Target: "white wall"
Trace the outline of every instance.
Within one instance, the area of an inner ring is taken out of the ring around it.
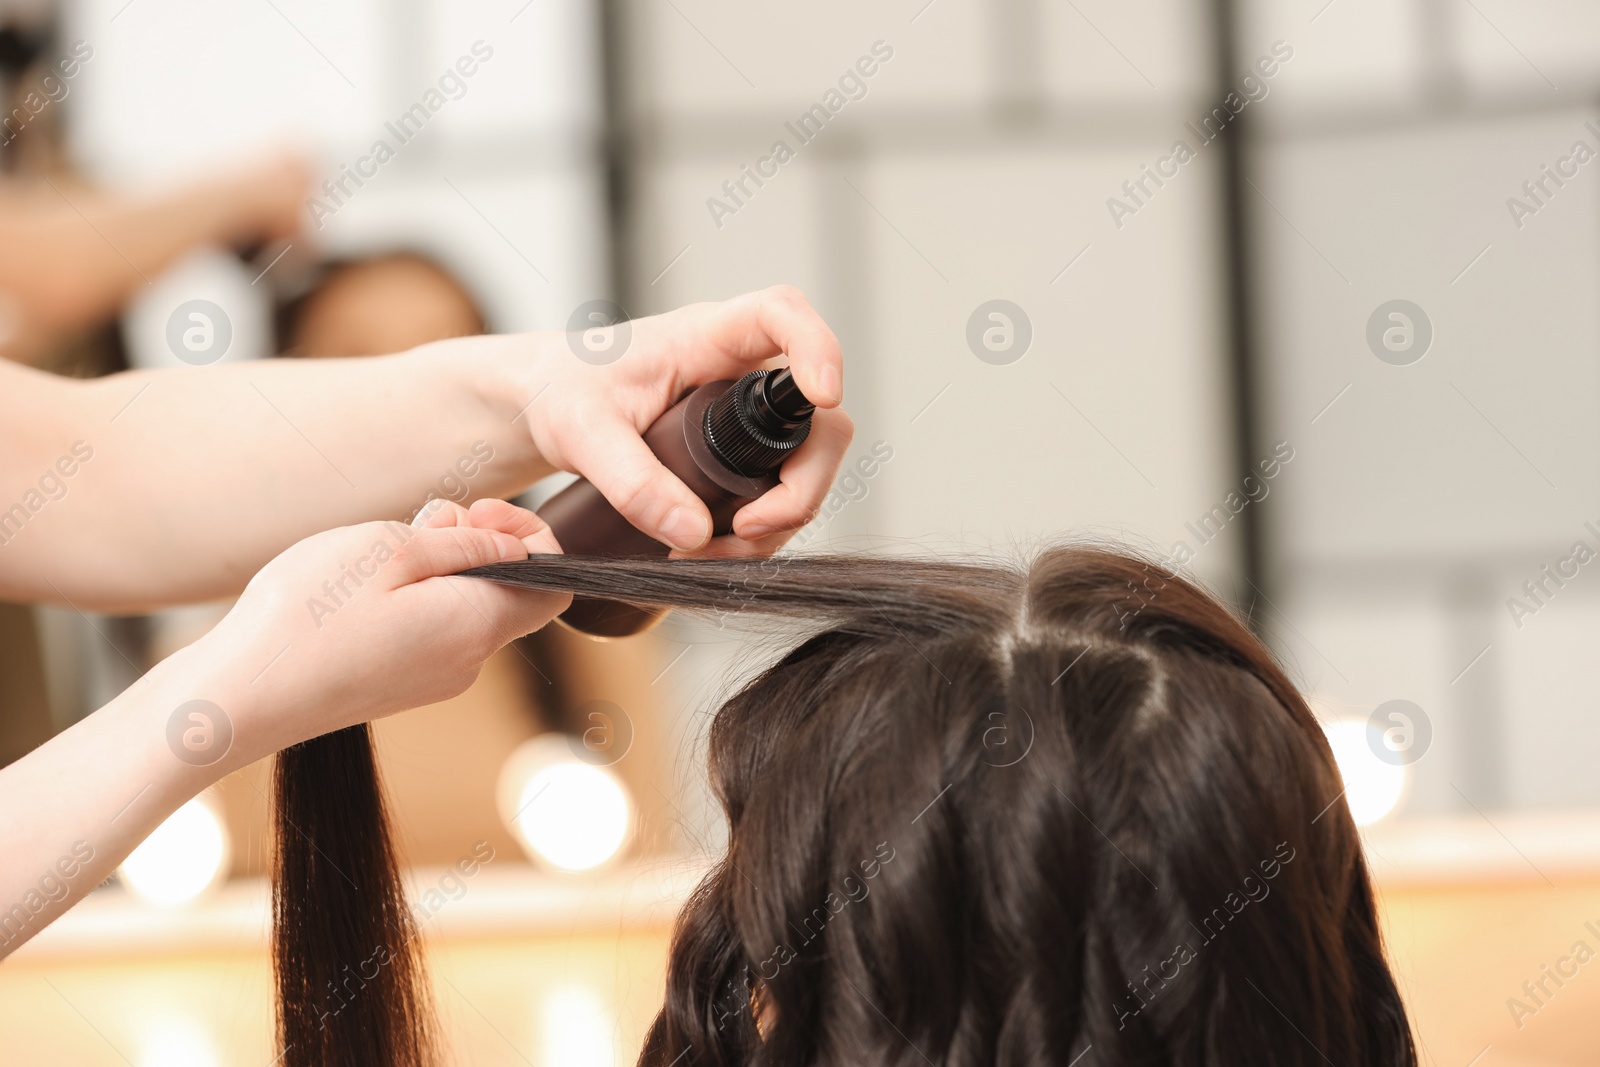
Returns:
[[[75,83],[70,138],[76,162],[92,177],[125,184],[190,179],[280,145],[299,148],[334,178],[385,140],[395,155],[349,198],[310,230],[322,254],[353,254],[407,247],[435,255],[464,276],[500,330],[563,328],[572,307],[604,291],[609,268],[598,151],[601,116],[598,6],[595,0],[541,0],[533,4],[479,0],[280,0],[257,4],[80,0],[70,5],[63,37],[87,42],[95,51]],[[433,90],[464,56],[473,72],[449,87],[422,132],[403,143],[388,126]]]
[[[845,344],[847,405],[857,424],[856,456],[885,441],[894,455],[806,548],[1024,555],[1048,539],[1070,536],[1116,537],[1165,551],[1246,474],[1233,469],[1217,251],[1217,159],[1201,156],[1119,229],[1104,201],[1166,151],[1186,118],[1201,112],[1209,44],[1197,5],[1178,2],[983,3],[961,0],[789,5],[640,0],[623,4],[630,30],[622,71],[631,141],[638,152],[631,236],[632,286],[644,313],[787,281],[802,286]],[[759,662],[722,636],[678,628],[678,640],[701,641],[672,671],[688,709],[683,743],[689,745],[729,675]],[[1009,366],[982,362],[967,345],[967,321],[979,304],[999,297],[1021,306],[1033,326],[1032,347]],[[881,40],[894,54],[810,144],[786,129]],[[782,138],[797,154],[718,226],[706,203]],[[1232,596],[1240,584],[1236,530],[1201,551],[1195,569]]]
[[[896,457],[813,545],[1011,553],[1058,534],[1114,536],[1166,550],[1249,472],[1234,469],[1224,359],[1216,147],[1208,148],[1118,229],[1105,201],[1210,109],[1207,5],[947,1],[789,6],[643,0],[625,5],[633,31],[624,71],[642,178],[632,227],[635,285],[649,311],[787,280],[803,286],[844,338],[860,449],[890,441]],[[1292,50],[1250,105],[1256,136],[1248,196],[1262,383],[1261,439],[1296,450],[1261,508],[1272,600],[1242,585],[1236,528],[1200,550],[1194,569],[1227,597],[1255,605],[1269,637],[1326,713],[1364,717],[1395,697],[1421,704],[1434,727],[1430,751],[1417,764],[1405,814],[1600,804],[1600,783],[1587,769],[1600,693],[1585,658],[1600,588],[1589,567],[1519,630],[1505,605],[1523,581],[1600,526],[1596,209],[1600,162],[1590,165],[1519,231],[1504,201],[1566,150],[1600,112],[1590,101],[1600,75],[1600,15],[1591,5],[1480,0],[1247,0],[1237,38],[1238,74],[1281,42]],[[896,53],[828,128],[718,228],[705,204],[880,38]],[[962,336],[971,309],[994,296],[1022,305],[1035,327],[1034,347],[1017,364],[995,367],[974,359]],[[1411,367],[1381,363],[1364,341],[1368,316],[1395,297],[1420,303],[1437,331],[1430,354]]]
[[[1587,165],[1519,228],[1506,201],[1581,138],[1600,151],[1600,136],[1583,126],[1600,115],[1591,100],[1600,70],[1600,14],[1591,4],[1342,0],[1311,22],[1303,5],[1254,3],[1247,49],[1277,35],[1294,41],[1298,54],[1281,79],[1258,169],[1258,247],[1270,434],[1295,440],[1301,452],[1270,516],[1280,612],[1272,631],[1310,689],[1345,713],[1362,714],[1389,698],[1412,699],[1431,719],[1435,743],[1417,764],[1408,813],[1589,806],[1600,803],[1600,786],[1590,768],[1599,693],[1589,663],[1600,584],[1586,567],[1519,628],[1506,602],[1581,538],[1600,551],[1585,522],[1600,518],[1600,391],[1597,234],[1600,165]],[[1377,359],[1364,339],[1368,318],[1380,304],[1397,297],[1422,306],[1434,329],[1432,349],[1417,363],[1395,367]]]

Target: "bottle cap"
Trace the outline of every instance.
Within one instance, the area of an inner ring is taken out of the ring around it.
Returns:
[[[808,436],[814,407],[801,392],[788,368],[775,371],[759,370],[748,372],[707,408],[704,424],[704,436],[714,455],[732,471],[750,478],[771,474]]]

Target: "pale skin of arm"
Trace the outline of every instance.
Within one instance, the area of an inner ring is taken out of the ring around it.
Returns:
[[[455,465],[481,441],[493,456],[469,483],[477,495],[513,494],[553,469],[538,453],[516,411],[529,398],[509,375],[498,396],[492,382],[511,360],[476,355],[501,339],[449,342],[396,356],[341,360],[283,360],[172,371],[136,372],[85,381],[65,379],[10,365],[0,366],[0,413],[8,458],[0,477],[0,510],[22,500],[62,458],[92,452],[44,505],[19,528],[0,518],[0,597],[67,604],[86,610],[127,612],[234,595],[273,556],[296,540],[331,527],[381,517],[408,520],[443,478],[462,479]]]
[[[97,884],[170,812],[226,773],[311,736],[460,693],[493,651],[564,610],[566,599],[447,576],[482,562],[559,549],[536,516],[491,499],[424,512],[424,530],[370,519],[405,519],[481,440],[495,452],[470,481],[472,496],[505,495],[556,469],[573,469],[589,477],[635,524],[685,553],[766,554],[816,513],[849,444],[853,426],[841,410],[842,367],[837,340],[796,291],[778,289],[635,321],[627,354],[610,366],[594,367],[574,357],[563,335],[468,338],[435,343],[395,357],[277,362],[67,381],[0,365],[0,510],[23,498],[78,440],[95,451],[0,549],[0,598],[126,611],[235,594],[255,574],[239,603],[215,631],[162,663],[114,701],[0,773],[0,925],[16,903],[43,901],[17,936],[0,944],[0,956],[11,951]],[[688,388],[786,358],[803,390],[820,408],[810,437],[783,468],[780,485],[736,515],[733,535],[712,540],[705,507],[651,455],[638,435]],[[168,744],[168,724],[179,705],[199,698],[223,708],[235,732],[228,754],[206,767],[184,762]],[[326,618],[306,611],[307,600],[381,544],[397,546],[350,602]],[[39,896],[39,886],[65,856],[79,867],[58,901]],[[79,841],[94,851],[87,863],[72,853]]]
[[[563,334],[455,338],[383,358],[272,361],[72,380],[0,363],[0,560],[0,598],[123,612],[231,596],[276,553],[300,538],[328,527],[379,518],[409,519],[446,478],[465,483],[472,497],[510,495],[559,468],[583,472],[642,529],[682,550],[702,549],[710,518],[698,500],[649,453],[638,436],[678,395],[696,383],[731,376],[786,353],[806,394],[823,407],[808,441],[781,473],[784,484],[739,512],[734,530],[746,540],[715,545],[717,552],[770,550],[815,512],[852,432],[848,418],[835,408],[843,393],[838,344],[798,293],[770,290],[721,303],[697,305],[634,322],[630,350],[612,366],[590,366],[573,355]],[[58,465],[80,441],[94,453],[66,478]],[[5,518],[31,491],[42,505],[22,522]],[[684,528],[667,537],[662,524],[679,507]],[[493,452],[466,480],[457,464]],[[49,486],[59,500],[40,490],[40,479],[55,470]]]

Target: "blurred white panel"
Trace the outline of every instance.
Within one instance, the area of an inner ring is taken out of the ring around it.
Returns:
[[[182,174],[241,152],[256,152],[276,141],[311,145],[366,144],[383,119],[389,69],[380,28],[385,6],[378,0],[274,0],[257,4],[219,4],[196,0],[78,0],[67,7],[63,39],[84,41],[94,50],[75,82],[70,141],[78,164],[99,180],[136,180]]]
[[[1423,28],[1418,0],[1242,0],[1238,53],[1242,63],[1252,63],[1280,40],[1294,50],[1273,87],[1283,109],[1334,104],[1346,107],[1410,101],[1421,87]]]
[[[872,436],[892,444],[896,457],[881,476],[880,533],[934,547],[942,538],[973,548],[1026,546],[1064,534],[1117,536],[1165,550],[1181,532],[1183,522],[1219,500],[1232,482],[1212,251],[1216,191],[1205,161],[1192,162],[1120,230],[1112,223],[1105,200],[1164,149],[1154,140],[1146,152],[1068,154],[1018,150],[876,161],[855,177],[858,219],[879,316],[871,369],[884,407]],[[1195,564],[1202,574],[1218,579],[1234,572],[1236,544],[1219,540]],[[986,332],[1002,348],[1031,330],[1031,343],[981,358]],[[996,299],[1019,307],[994,319],[978,309]]]
[[[1482,90],[1523,89],[1549,95],[1558,89],[1571,96],[1600,82],[1600,8],[1590,0],[1449,0],[1456,25],[1463,73]]]
[[[319,242],[332,256],[342,257],[414,249],[437,259],[459,277],[482,304],[496,333],[563,328],[576,305],[606,292],[605,245],[595,237],[605,229],[600,180],[593,172],[574,169],[524,174],[477,177],[447,171],[442,177],[398,175],[382,186],[374,185],[346,203],[318,236]]]
[[[1508,610],[1497,612],[1500,631],[1496,649],[1503,657],[1507,705],[1506,752],[1509,793],[1515,806],[1535,809],[1600,803],[1600,786],[1594,770],[1594,754],[1600,750],[1600,680],[1594,670],[1596,638],[1600,633],[1600,577],[1581,573],[1576,583],[1562,590],[1517,629]]]
[[[1484,553],[1532,550],[1568,543],[1570,531],[1600,512],[1600,475],[1593,460],[1600,442],[1600,305],[1600,265],[1595,254],[1600,162],[1590,163],[1518,228],[1506,202],[1580,138],[1600,147],[1578,112],[1535,119],[1445,126],[1286,144],[1270,150],[1252,195],[1263,256],[1264,354],[1272,435],[1304,443],[1276,512],[1290,559],[1403,556],[1424,563]],[[1420,305],[1434,336],[1419,362],[1399,367],[1379,359],[1367,340],[1368,325],[1382,304],[1397,298]]]
[[[731,215],[720,215],[720,228],[706,205],[712,198],[731,205],[721,184],[741,176],[740,166],[756,161],[754,152],[747,160],[732,156],[664,164],[650,171],[641,190],[640,218],[647,222],[635,259],[638,272],[633,288],[648,300],[647,306],[629,310],[637,315],[662,311],[698,300],[721,299],[774,284],[794,284],[814,295],[823,282],[817,248],[823,230],[816,215],[818,170],[815,159],[800,155],[759,188],[747,183],[754,194]]]
[[[567,172],[509,169],[500,157],[485,177],[486,148],[519,138],[536,147],[594,130],[599,120],[598,43],[594,0],[556,0],[550,3],[397,3],[351,0],[309,7],[301,0],[273,0],[235,10],[200,4],[79,0],[70,30],[95,48],[77,83],[73,148],[83,166],[101,180],[136,181],[190,172],[199,164],[262,151],[279,138],[313,153],[338,187],[324,186],[308,205],[314,243],[344,257],[409,247],[437,256],[469,284],[501,330],[563,327],[571,307],[600,294],[607,282],[600,172],[588,161]]]
[[[462,94],[441,115],[440,131],[450,137],[566,133],[595,129],[601,120],[597,0],[431,0],[425,44],[429,54],[423,72],[446,78],[446,94]],[[470,49],[480,41],[492,57],[480,63]]]
[[[648,113],[682,114],[772,111],[776,121],[790,119],[819,102],[862,59],[873,60],[873,45],[880,40],[893,56],[886,62],[864,64],[876,72],[863,80],[868,100],[903,105],[966,103],[982,99],[987,87],[990,10],[977,0],[896,0],[888,4],[855,4],[838,1],[790,5],[753,5],[732,0],[674,0],[662,3],[637,1],[630,17],[635,29],[627,77],[635,82],[635,106]],[[860,108],[862,100],[844,108]]]
[[[1272,604],[1259,602],[1256,609],[1293,679],[1300,685],[1320,717],[1368,718],[1379,705],[1391,700],[1408,700],[1423,709],[1432,737],[1412,766],[1412,782],[1399,814],[1405,816],[1456,811],[1462,804],[1450,781],[1461,778],[1457,765],[1472,744],[1460,722],[1459,690],[1450,683],[1463,664],[1456,661],[1449,611],[1434,601],[1399,599],[1366,587],[1360,597],[1285,595]]]
[[[1210,81],[1211,35],[1205,20],[1205,7],[1190,0],[1075,0],[1071,4],[1044,2],[1037,4],[1042,21],[1047,88],[1053,99],[1087,103],[1109,100],[1186,98],[1205,91]]]
[[[214,249],[200,249],[187,256],[134,296],[122,323],[130,366],[147,369],[204,365],[264,358],[274,354],[269,290],[251,284],[259,271],[245,266],[236,256]]]

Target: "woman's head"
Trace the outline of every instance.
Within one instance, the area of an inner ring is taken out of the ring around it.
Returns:
[[[484,569],[498,579],[634,602],[795,617],[819,631],[747,685],[716,716],[710,740],[711,774],[730,821],[730,849],[682,914],[671,955],[666,1002],[641,1060],[651,1067],[673,1064],[1022,1064],[1096,1064],[1415,1063],[1405,1014],[1382,953],[1371,887],[1331,753],[1306,704],[1258,641],[1211,596],[1155,565],[1096,549],[1043,552],[1027,570],[881,559],[799,558],[781,561],[602,561],[544,557]]]
[[[402,252],[334,263],[316,286],[282,310],[279,326],[287,353],[313,357],[346,357],[394,353],[445,338],[484,333],[484,315],[460,281],[437,262],[417,254]]]

